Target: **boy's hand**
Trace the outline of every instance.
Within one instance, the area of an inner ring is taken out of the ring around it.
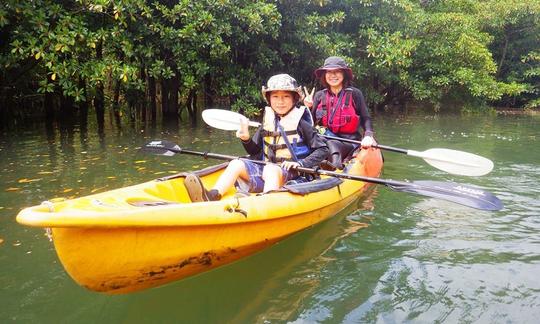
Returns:
[[[250,138],[249,130],[249,126],[248,125],[249,121],[247,118],[243,117],[241,117],[239,121],[240,121],[240,125],[239,128],[236,133],[236,137],[240,138],[243,141],[248,141]]]
[[[283,161],[280,166],[286,170],[295,169],[301,165],[297,162],[291,161]]]
[[[307,88],[304,85],[303,89],[304,88],[305,97],[303,102],[306,107],[311,108],[313,105],[313,96],[315,91],[315,87],[313,88],[311,92],[309,92]]]

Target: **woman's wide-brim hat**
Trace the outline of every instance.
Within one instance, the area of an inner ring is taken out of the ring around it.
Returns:
[[[327,71],[332,70],[341,70],[349,77],[349,81],[353,79],[353,75],[352,71],[347,64],[342,58],[334,56],[332,56],[327,58],[324,62],[323,66],[314,71],[316,78],[321,78]]]

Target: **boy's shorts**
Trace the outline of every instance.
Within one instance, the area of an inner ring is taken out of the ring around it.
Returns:
[[[264,186],[264,181],[262,177],[264,165],[263,164],[255,163],[253,161],[246,159],[240,159],[244,164],[249,177],[248,181],[239,178],[236,183],[238,189],[241,190],[254,193],[258,193],[263,192]],[[293,170],[288,171],[282,168],[281,169],[284,180],[284,184],[285,183],[290,180],[296,179],[299,175],[297,171]]]

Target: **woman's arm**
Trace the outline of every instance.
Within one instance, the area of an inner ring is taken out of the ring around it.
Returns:
[[[372,123],[366,103],[363,95],[361,91],[357,88],[353,88],[353,98],[355,105],[355,109],[356,113],[360,116],[360,123],[364,131],[364,136],[373,136],[374,133]]]

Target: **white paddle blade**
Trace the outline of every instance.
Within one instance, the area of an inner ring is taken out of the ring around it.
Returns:
[[[471,153],[447,149],[435,148],[421,152],[410,150],[406,154],[423,158],[426,162],[434,167],[452,174],[471,176],[481,176],[487,174],[492,171],[494,165],[492,161],[486,158]]]
[[[202,116],[203,120],[210,126],[218,129],[231,131],[239,129],[240,125],[240,120],[245,117],[238,113],[231,111],[219,109],[207,109],[202,111]],[[249,126],[256,127],[260,126],[260,123],[249,121]]]

